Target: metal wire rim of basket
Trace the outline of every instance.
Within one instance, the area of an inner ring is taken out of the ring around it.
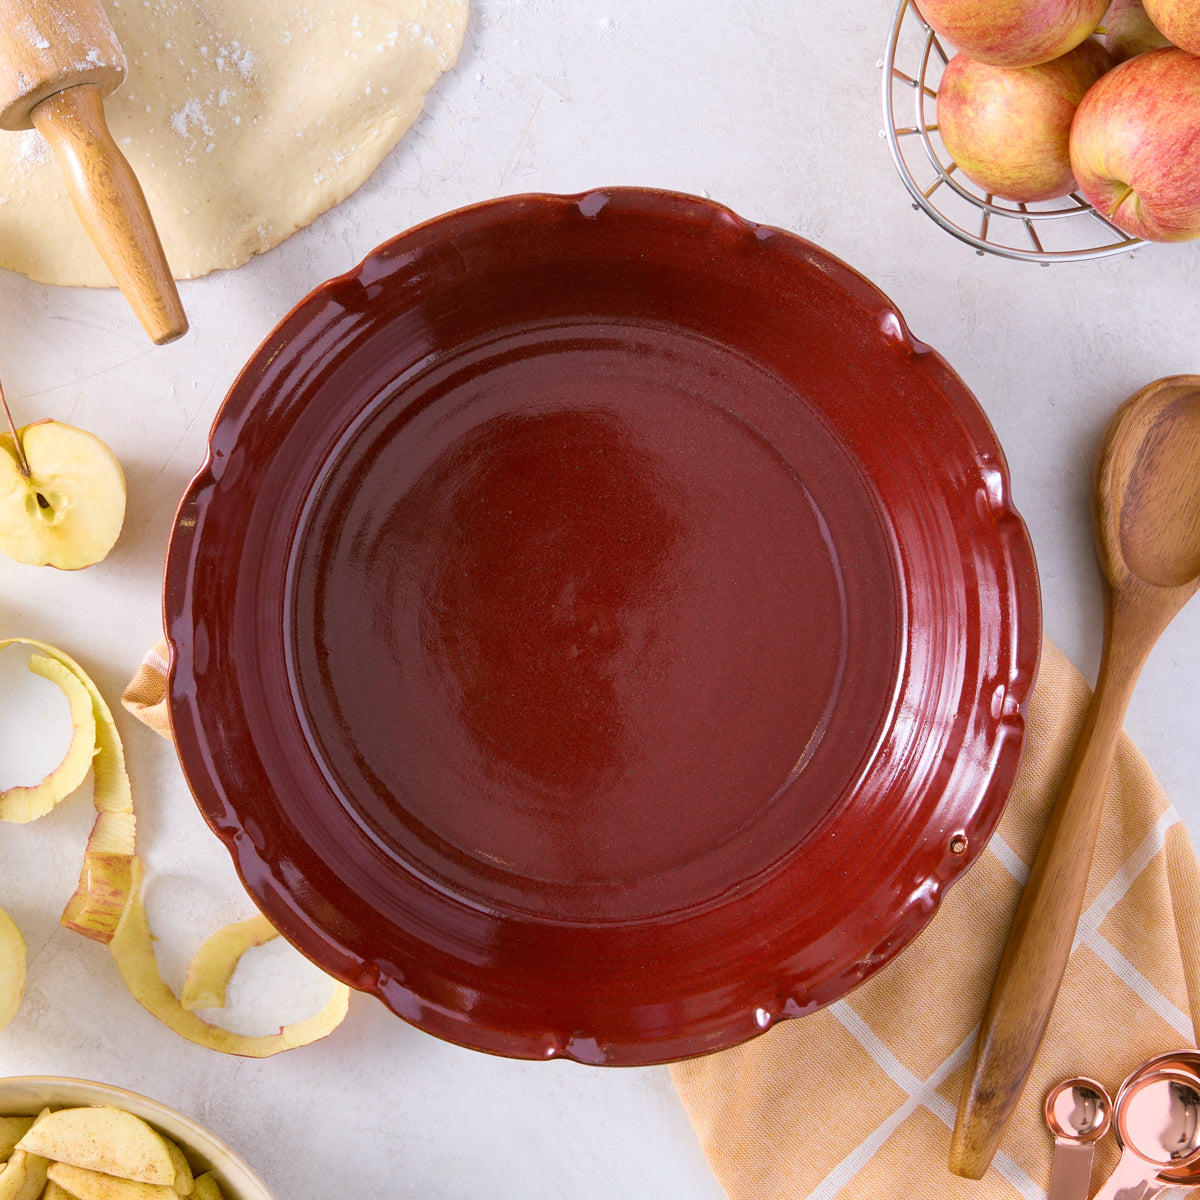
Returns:
[[[899,0],[881,66],[883,73],[884,132],[894,164],[917,209],[922,210],[943,229],[983,253],[1042,263],[1080,261],[1129,252],[1143,243],[1110,223],[1078,194],[1036,205],[1000,200],[968,180],[945,150],[937,134],[936,116],[927,111],[936,101],[938,80],[949,58],[939,39],[910,0]],[[896,115],[904,107],[905,93],[912,93],[912,124],[898,125]],[[902,69],[897,57],[907,55],[903,63],[912,69]]]

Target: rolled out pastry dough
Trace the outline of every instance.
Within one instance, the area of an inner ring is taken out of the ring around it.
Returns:
[[[425,93],[457,57],[466,27],[468,0],[106,0],[106,8],[130,65],[126,81],[104,101],[108,126],[141,182],[175,277],[190,278],[237,265],[278,243],[358,188],[419,115]],[[73,211],[57,164],[47,144],[32,131],[0,133],[0,265],[54,285],[113,286],[113,281]]]

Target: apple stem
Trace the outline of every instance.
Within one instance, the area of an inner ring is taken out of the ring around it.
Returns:
[[[4,395],[2,383],[0,383],[0,410],[2,410],[13,438],[18,461],[18,467],[22,477],[28,480],[31,476],[31,470],[22,445],[20,437]]]
[[[1106,215],[1111,220],[1115,214],[1124,202],[1132,195],[1134,190],[1132,186],[1126,185],[1124,189],[1109,207]]]

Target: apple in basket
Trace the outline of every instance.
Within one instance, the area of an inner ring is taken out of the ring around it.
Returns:
[[[1075,111],[1088,90],[1112,64],[1112,58],[1100,43],[1090,39],[1048,63],[1027,67],[1002,67],[981,63],[961,53],[950,59],[939,84],[937,102],[938,126],[945,149],[970,179],[993,195],[1020,202],[1045,200],[1068,194],[1075,186],[1069,155],[1070,130]]]
[[[1057,58],[1076,46],[1096,30],[1108,6],[1109,0],[919,0],[919,10],[928,24],[959,51],[981,62],[1004,66],[1031,66]]]
[[[1144,0],[1146,12],[1154,26],[1174,45],[1195,55],[1200,55],[1200,7],[1195,0]]]
[[[1123,231],[1148,240],[1171,242],[1200,238],[1200,59],[1177,48],[1154,50],[1121,63],[1098,80],[1080,103],[1070,133],[1070,160],[1080,191],[1098,212]]]
[[[1141,0],[1114,0],[1105,18],[1105,45],[1116,62],[1120,62],[1150,50],[1170,46],[1171,42],[1152,22]]]

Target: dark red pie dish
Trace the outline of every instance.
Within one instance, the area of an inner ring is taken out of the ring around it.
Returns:
[[[1036,566],[999,445],[976,401],[939,355],[913,340],[893,305],[862,276],[810,243],[691,196],[614,188],[573,197],[513,196],[449,214],[401,235],[307,297],[267,339],[238,377],[215,420],[207,461],[182,500],[167,559],[164,617],[171,647],[170,710],[179,757],[197,801],[264,913],[313,961],[428,1032],[486,1052],[607,1064],[649,1064],[717,1050],[836,1000],[888,961],[917,934],[993,832],[1016,774],[1041,632]]]

